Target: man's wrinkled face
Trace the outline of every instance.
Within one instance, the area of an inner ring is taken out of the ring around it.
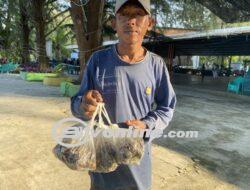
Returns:
[[[131,4],[129,4],[124,6],[117,12],[114,25],[114,28],[117,32],[119,40],[125,43],[131,44],[142,43],[144,37],[147,31],[152,25],[152,20],[147,13],[143,8],[137,5]]]

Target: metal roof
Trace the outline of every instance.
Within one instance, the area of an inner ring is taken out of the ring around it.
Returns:
[[[204,38],[209,38],[214,37],[225,36],[223,37],[229,36],[243,34],[250,34],[250,26],[244,26],[246,27],[241,27],[227,28],[211,30],[200,32],[190,32],[182,34],[171,35],[167,36],[175,40],[184,39]]]
[[[185,55],[189,55],[190,56],[194,55],[209,56],[216,56],[239,55],[250,55],[250,27],[239,27],[235,28],[219,29],[203,32],[194,32],[178,35],[167,36],[173,39],[169,40],[164,39],[160,40],[156,40],[151,42],[144,43],[144,46],[150,50],[164,57],[168,56],[168,47],[173,46],[174,48],[174,55],[180,56]]]

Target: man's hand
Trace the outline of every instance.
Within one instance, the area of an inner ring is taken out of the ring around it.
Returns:
[[[133,126],[137,129],[146,129],[146,124],[143,122],[139,120],[133,119],[135,120],[129,120],[125,121],[125,124],[129,126]]]
[[[85,95],[83,97],[82,104],[81,102],[81,107],[82,107],[84,111],[84,115],[89,119],[91,119],[97,107],[98,102],[103,102],[103,99],[101,95],[98,91],[94,90],[90,90],[88,91],[87,91]]]

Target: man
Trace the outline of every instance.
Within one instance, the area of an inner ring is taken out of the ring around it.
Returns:
[[[148,51],[142,46],[142,42],[147,30],[152,27],[154,21],[150,17],[150,0],[117,0],[115,10],[115,18],[113,22],[113,26],[118,35],[119,43],[109,48],[95,52],[90,59],[85,70],[83,79],[80,90],[76,96],[72,97],[71,102],[71,107],[73,115],[84,120],[89,120],[92,116],[96,108],[98,102],[104,102],[112,123],[122,123],[128,126],[133,126],[140,129],[149,129],[153,131],[157,129],[163,129],[167,127],[172,118],[176,102],[176,97],[171,84],[166,66],[162,58]],[[147,190],[151,189],[151,139],[145,139],[145,144],[144,155],[139,165],[120,165],[114,172],[106,173],[101,173],[89,172],[91,179],[91,190]],[[155,110],[151,108],[154,102],[158,105]]]
[[[203,62],[201,69],[201,81],[203,84],[205,75],[206,70],[205,65]]]

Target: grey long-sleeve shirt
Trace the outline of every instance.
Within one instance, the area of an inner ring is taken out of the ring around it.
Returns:
[[[83,95],[89,90],[93,89],[99,91],[103,97],[106,108],[112,123],[120,123],[130,119],[139,119],[145,122],[150,130],[163,129],[167,127],[172,118],[176,102],[176,96],[170,81],[168,72],[165,63],[161,57],[147,50],[145,58],[141,61],[134,64],[130,64],[123,61],[118,57],[115,44],[109,48],[93,53],[87,64],[79,92],[75,96],[71,98],[71,106],[72,114],[76,117],[86,120],[83,116],[83,111],[80,106]],[[106,173],[101,173],[89,172],[91,179],[92,189],[97,190],[149,190],[151,187],[151,141],[145,141],[145,146],[144,155],[139,165],[120,165],[114,172]],[[157,104],[156,109],[151,109],[154,102]]]

